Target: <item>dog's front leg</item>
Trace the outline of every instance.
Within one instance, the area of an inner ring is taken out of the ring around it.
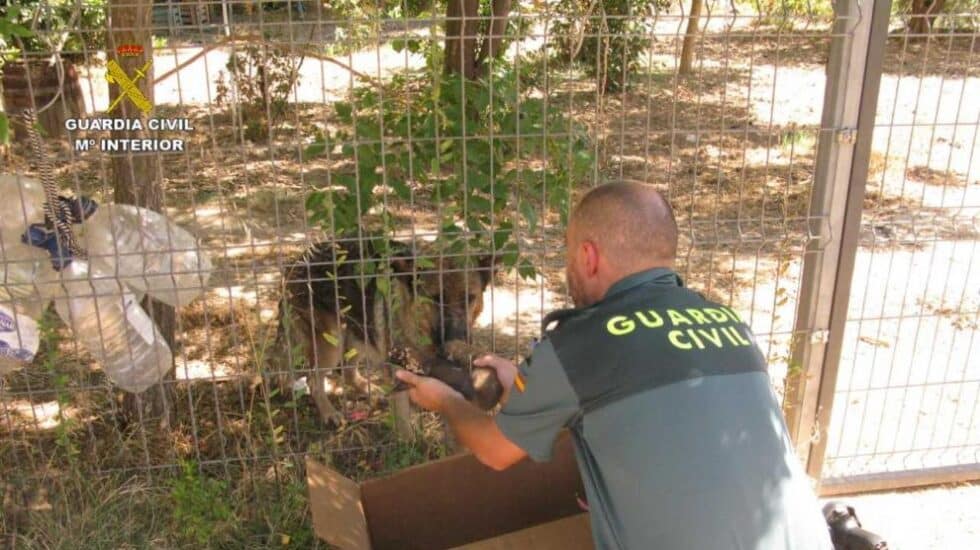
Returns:
[[[372,402],[376,402],[380,396],[380,392],[376,386],[370,382],[368,378],[361,373],[358,364],[343,366],[343,378],[346,384],[353,388],[358,395],[367,396]],[[365,367],[370,371],[375,368],[374,362],[372,361]]]
[[[340,366],[342,358],[341,348],[345,339],[337,319],[332,315],[326,312],[314,311],[316,323],[306,326],[306,337],[309,365],[312,370],[310,392],[323,422],[329,425],[342,425],[345,416],[331,402],[332,385],[328,383],[328,375],[335,374],[335,370]],[[329,334],[329,338],[322,335]]]
[[[319,369],[315,369],[312,378],[312,383],[310,386],[310,391],[315,403],[320,417],[323,422],[328,425],[338,426],[342,425],[344,418],[343,414],[337,410],[331,401],[325,385],[326,380],[323,371]]]

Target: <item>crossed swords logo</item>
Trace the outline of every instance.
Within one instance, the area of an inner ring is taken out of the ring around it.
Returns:
[[[152,104],[135,84],[147,76],[147,71],[152,63],[149,59],[142,67],[136,69],[134,77],[130,78],[123,70],[115,60],[110,60],[107,64],[108,71],[106,75],[107,82],[117,84],[123,93],[117,97],[107,109],[107,113],[113,111],[123,99],[128,97],[137,107],[145,113],[149,113],[152,108]]]

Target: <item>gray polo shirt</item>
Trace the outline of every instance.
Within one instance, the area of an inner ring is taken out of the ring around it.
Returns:
[[[590,307],[570,311],[518,368],[525,380],[525,391],[514,389],[495,421],[503,433],[537,462],[550,460],[553,444],[562,428],[570,428],[587,495],[595,544],[598,549],[701,550],[757,549],[762,550],[827,550],[833,548],[812,487],[795,454],[761,354],[750,331],[735,312],[686,289],[672,270],[656,269],[628,276],[612,287],[602,301]]]

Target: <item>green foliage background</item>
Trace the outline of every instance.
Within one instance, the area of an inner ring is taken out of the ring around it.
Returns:
[[[595,162],[587,129],[550,106],[547,97],[524,85],[514,59],[494,60],[486,78],[474,82],[457,75],[441,74],[441,45],[434,41],[404,40],[395,46],[426,53],[427,69],[397,74],[387,84],[367,83],[356,88],[349,100],[333,104],[340,128],[310,145],[304,153],[307,159],[323,156],[353,160],[354,170],[334,175],[331,188],[310,193],[306,206],[311,221],[335,235],[352,233],[387,234],[392,230],[392,218],[383,211],[381,227],[367,227],[368,213],[390,196],[407,203],[422,197],[439,206],[439,243],[448,254],[491,252],[501,255],[505,266],[516,267],[523,277],[534,277],[536,270],[529,260],[519,258],[515,230],[521,225],[533,233],[546,209],[567,215],[572,189],[589,176]]]

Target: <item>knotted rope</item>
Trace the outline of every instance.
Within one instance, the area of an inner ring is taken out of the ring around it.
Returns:
[[[46,228],[54,230],[60,252],[66,250],[71,255],[82,259],[86,258],[86,254],[76,239],[71,225],[72,213],[69,203],[59,199],[58,189],[49,159],[45,152],[44,145],[36,128],[36,115],[33,109],[28,108],[22,114],[27,131],[30,144],[34,154],[36,166],[38,170],[45,195],[44,209],[46,220]]]

